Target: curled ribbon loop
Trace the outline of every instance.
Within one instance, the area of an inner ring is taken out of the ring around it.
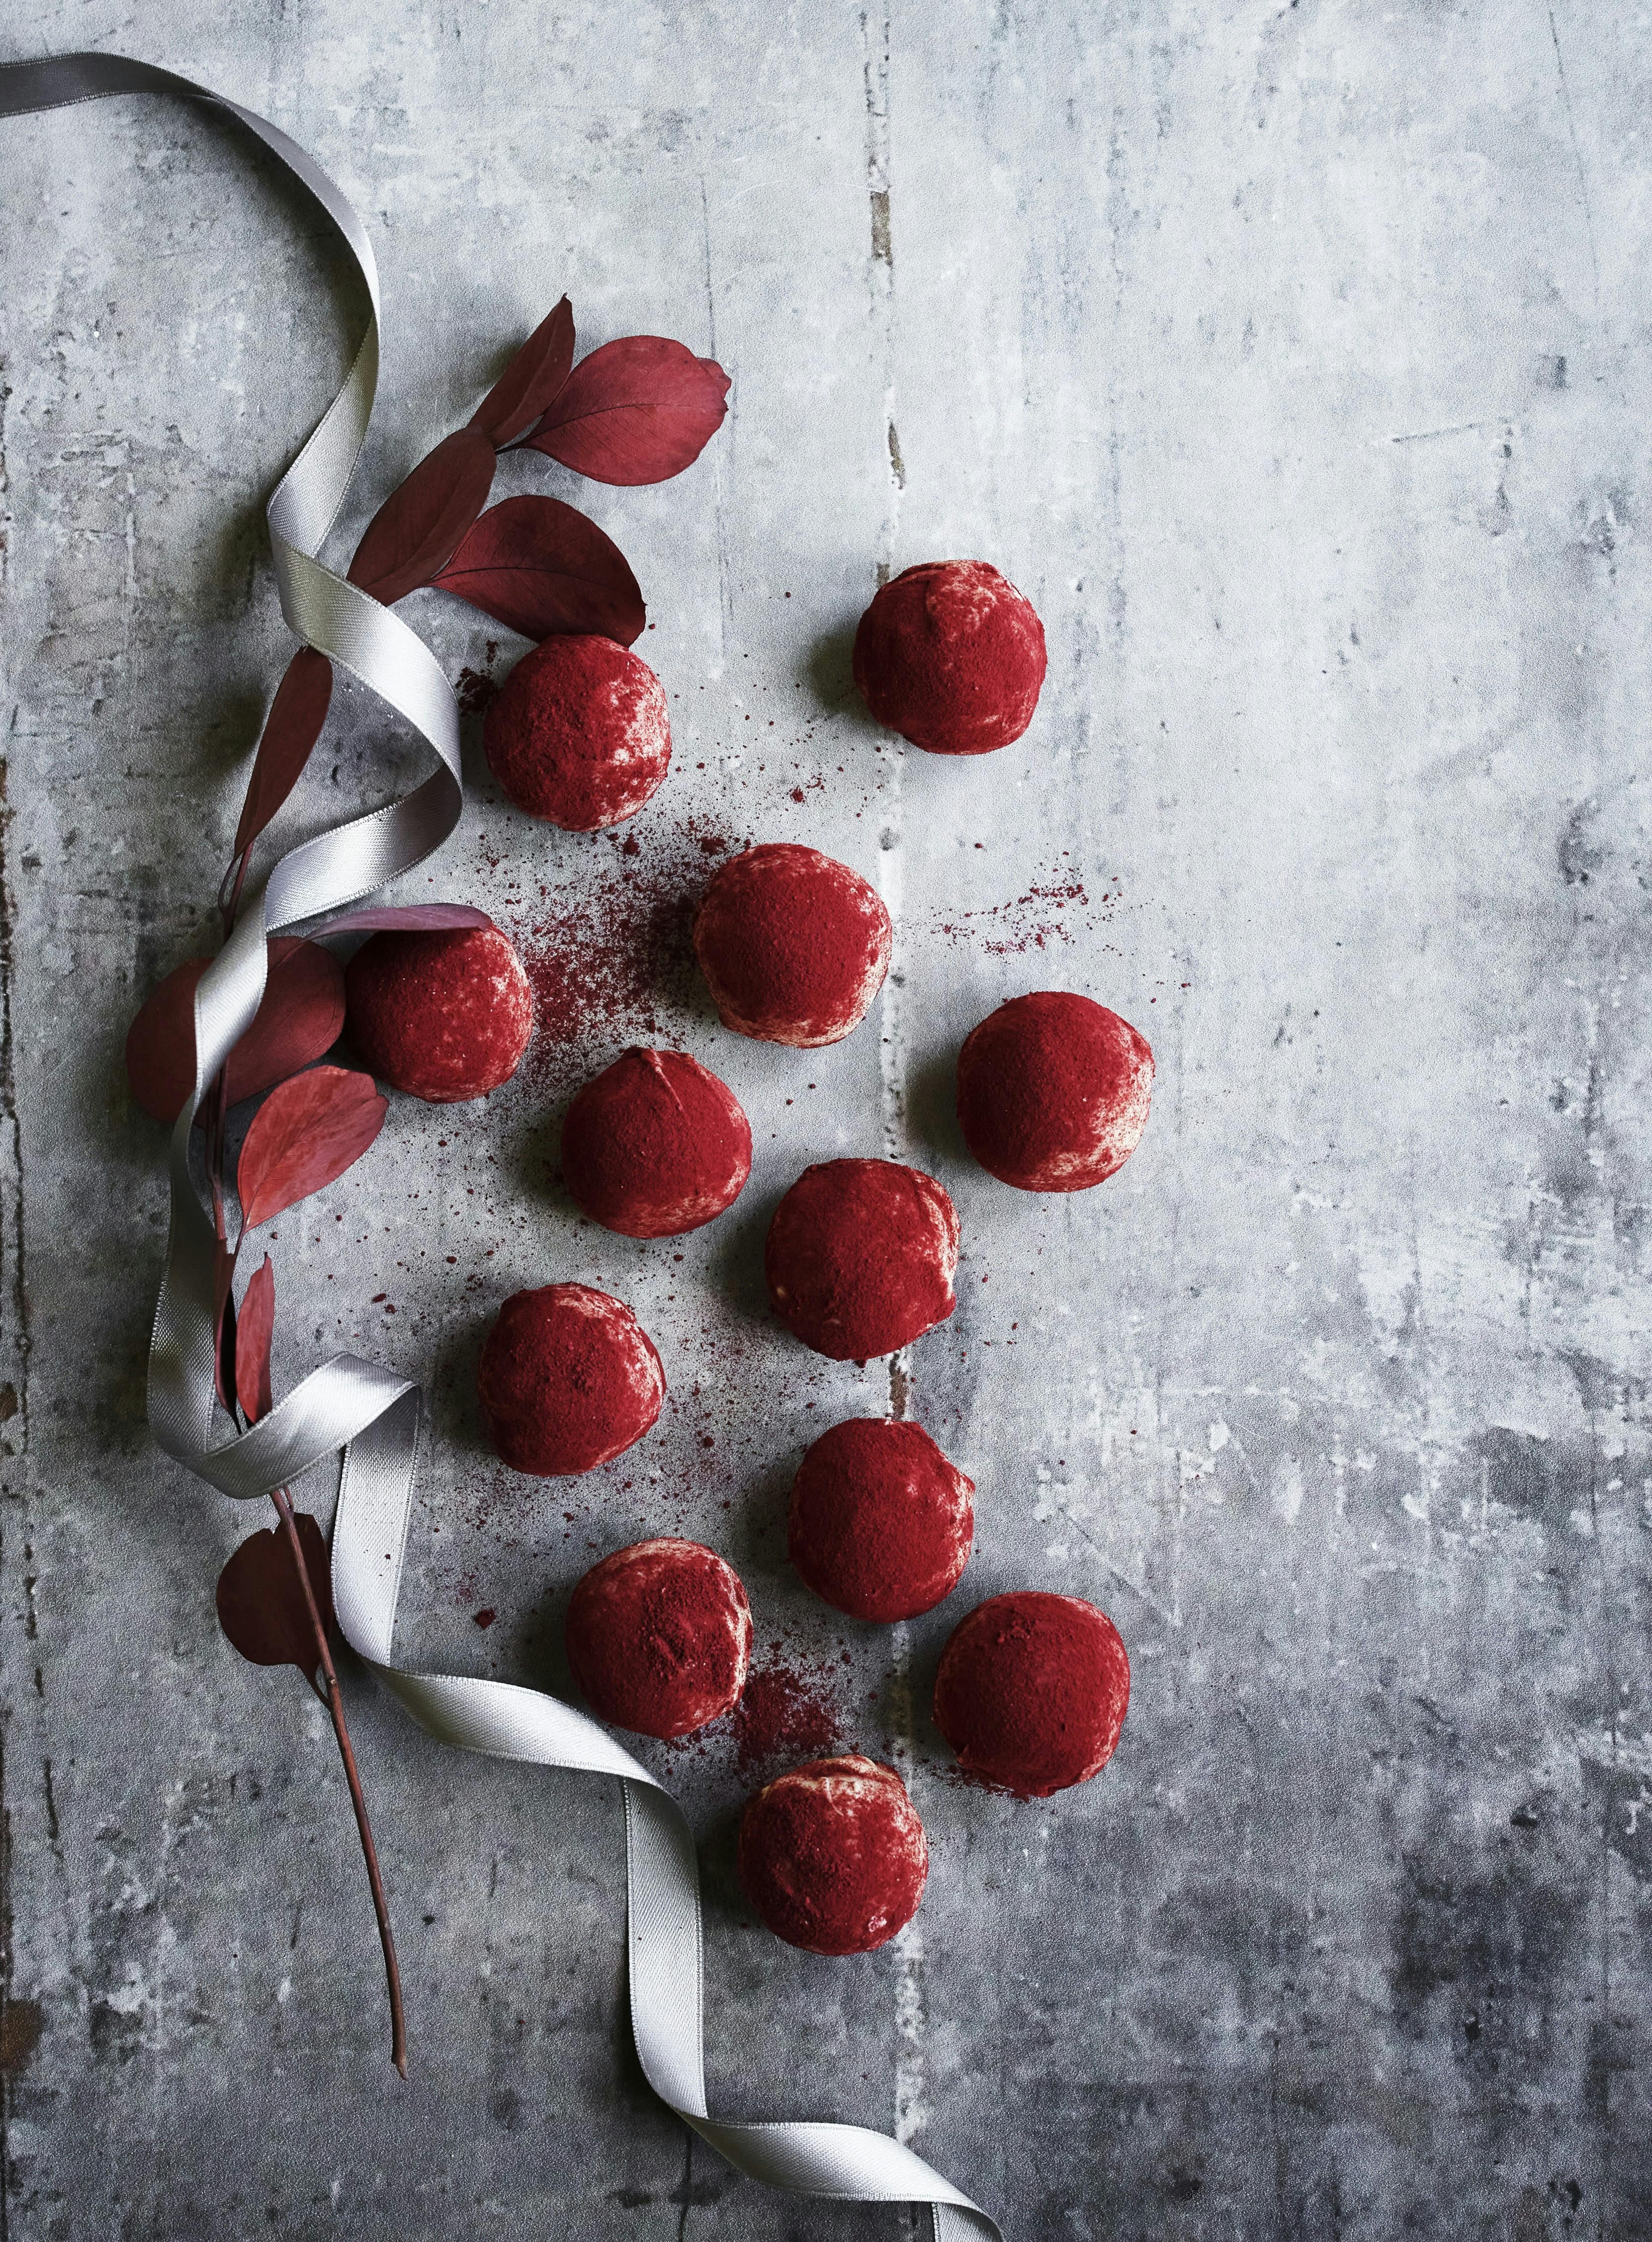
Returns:
[[[124,92],[160,92],[211,104],[237,118],[301,182],[348,243],[372,302],[367,330],[344,386],[272,495],[267,514],[282,612],[296,635],[352,671],[408,722],[433,750],[436,769],[409,795],[296,847],[275,865],[195,991],[197,1083],[171,1135],[169,1250],[151,1335],[148,1414],[156,1437],[171,1455],[234,1500],[259,1499],[340,1451],[344,1454],[331,1556],[336,1616],[346,1637],[431,1735],[468,1750],[621,1779],[627,1800],[628,1992],[636,2054],[654,2091],[736,2168],[779,2189],[843,2200],[926,2205],[937,2242],[1003,2242],[995,2222],[906,2146],[868,2128],[816,2122],[725,2123],[708,2114],[703,2082],[702,1923],[695,1845],[681,1809],[650,1774],[593,1721],[545,1693],[488,1680],[400,1670],[391,1658],[421,1415],[419,1388],[379,1365],[347,1353],[326,1360],[251,1430],[223,1439],[215,1426],[213,1227],[189,1167],[194,1112],[257,1009],[265,984],[267,936],[302,923],[324,932],[326,920],[433,854],[455,829],[462,802],[456,701],[445,675],[424,643],[400,618],[327,567],[318,556],[346,494],[370,420],[376,383],[379,301],[372,244],[353,206],[306,153],[265,119],[181,76],[116,55],[79,53],[0,67],[0,116],[48,110]]]

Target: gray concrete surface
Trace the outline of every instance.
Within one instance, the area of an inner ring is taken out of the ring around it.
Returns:
[[[280,1235],[278,1381],[341,1337],[426,1382],[433,1433],[401,1638],[409,1657],[558,1685],[563,1598],[593,1553],[648,1528],[714,1540],[742,1566],[777,1655],[823,1683],[849,1742],[901,1757],[936,1866],[913,1933],[874,1958],[829,1965],[782,1949],[743,1910],[730,1869],[746,1776],[730,1742],[661,1755],[705,1835],[713,2106],[891,2125],[995,2210],[1014,2241],[1424,2237],[1492,2242],[1652,2233],[1648,1938],[1652,1927],[1646,963],[1652,947],[1646,728],[1652,30],[1641,10],[1541,1],[1377,6],[1363,0],[870,9],[162,1],[138,14],[65,0],[12,16],[6,55],[104,44],[183,68],[273,117],[357,198],[386,288],[382,401],[354,518],[468,410],[508,344],[566,288],[588,343],[638,329],[715,352],[735,376],[728,428],[695,469],[664,489],[613,493],[514,465],[500,487],[541,487],[587,504],[632,558],[657,626],[644,643],[673,695],[677,764],[636,829],[641,854],[556,836],[506,809],[475,775],[438,889],[490,907],[538,953],[642,912],[660,933],[658,971],[480,1111],[397,1106],[371,1158]],[[386,2061],[379,1960],[319,1710],[292,1677],[245,1668],[216,1635],[216,1567],[248,1520],[158,1458],[142,1425],[142,1361],[159,1263],[162,1134],[129,1108],[119,1064],[131,1011],[157,976],[199,943],[239,802],[244,759],[286,642],[276,614],[259,514],[353,346],[359,309],[314,219],[228,128],[154,101],[0,126],[5,1071],[0,1075],[0,1449],[3,1450],[5,2212],[10,2238],[843,2238],[908,2231],[907,2213],[797,2205],[738,2182],[649,2099],[623,2027],[619,1802],[602,1786],[446,1757],[351,1677],[360,1749],[406,1961],[413,2075]],[[912,1355],[910,1402],[979,1487],[978,1553],[952,1608],[894,1635],[829,1623],[787,1574],[782,1490],[818,1425],[892,1401],[889,1375],[807,1358],[767,1319],[757,1270],[768,1209],[805,1160],[888,1147],[940,1174],[964,1224],[961,1305]],[[682,967],[677,903],[710,839],[802,837],[879,878],[899,917],[898,966],[865,1029],[833,1053],[793,1057],[721,1033]],[[1125,1634],[1136,1687],[1122,1748],[1105,1775],[1046,1808],[959,1789],[923,1708],[957,1609],[1012,1583],[1092,1597]],[[965,1027],[1028,986],[1089,990],[1151,1036],[1159,1081],[1149,1132],[1127,1170],[1072,1204],[1011,1195],[963,1153],[947,1108],[949,1057]],[[881,568],[952,553],[997,560],[1040,606],[1052,649],[1044,705],[1026,741],[965,768],[891,750],[847,681],[846,637]],[[682,1260],[578,1227],[548,1171],[559,1103],[601,1054],[641,1034],[677,1039],[749,1102],[759,1165],[746,1198]],[[507,1291],[582,1275],[623,1292],[657,1338],[672,1381],[647,1448],[567,1492],[510,1480],[488,1460],[469,1392],[480,1331]],[[345,695],[290,831],[382,797],[411,762],[360,694]],[[432,596],[414,618],[456,675],[504,635]]]

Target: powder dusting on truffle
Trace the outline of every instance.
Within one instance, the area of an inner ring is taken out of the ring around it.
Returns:
[[[399,1090],[434,1103],[460,1102],[487,1095],[512,1077],[527,1048],[534,1024],[533,996],[522,962],[506,934],[492,926],[447,932],[385,930],[370,936],[346,968],[346,1037],[371,1071]]]
[[[917,563],[879,589],[860,621],[853,652],[854,679],[875,718],[924,750],[953,755],[991,752],[1021,737],[1031,722],[1045,674],[1046,654],[1043,628],[1031,603],[992,565],[975,560]]]
[[[957,1064],[957,1111],[962,1131],[975,1158],[998,1179],[1030,1191],[1073,1191],[1094,1186],[1116,1172],[1140,1141],[1149,1117],[1153,1075],[1152,1047],[1126,1020],[1086,997],[1069,991],[1038,991],[1010,1000],[977,1025],[963,1044]]]
[[[563,1121],[561,1151],[564,1180],[581,1211],[612,1231],[641,1239],[684,1234],[709,1222],[732,1205],[750,1174],[752,1136],[743,1111],[728,1087],[687,1052],[632,1048],[580,1091]]]
[[[798,1048],[816,1048],[841,1041],[860,1024],[886,976],[892,944],[892,923],[875,889],[850,868],[812,849],[789,843],[769,843],[749,849],[725,863],[711,882],[695,921],[695,950],[724,1025],[747,1037]]]
[[[887,1623],[930,1611],[951,1591],[968,1561],[973,1538],[972,1482],[950,1463],[923,1426],[910,1420],[855,1418],[831,1427],[810,1447],[794,1480],[789,1512],[789,1555],[804,1583],[832,1606],[851,1616]]]
[[[479,1394],[494,1447],[503,1460],[517,1470],[541,1476],[581,1473],[610,1460],[640,1440],[658,1417],[667,1388],[658,1353],[627,1305],[590,1286],[561,1284],[517,1292],[506,1300],[483,1347],[478,1374]]]
[[[895,1769],[857,1755],[812,1761],[778,1777],[751,1799],[742,1818],[736,1865],[743,1890],[765,1924],[780,1937],[807,1950],[832,1957],[875,1950],[911,1919],[922,1898],[928,1871],[928,1849],[921,1822]]]
[[[664,691],[653,670],[633,652],[599,634],[555,634],[519,661],[487,712],[483,742],[490,767],[507,796],[520,808],[570,831],[591,830],[620,823],[635,814],[661,784],[670,761],[669,719]]]
[[[983,1783],[1024,1797],[1045,1796],[1088,1780],[1104,1768],[1115,1749],[1127,1708],[1130,1680],[1128,1658],[1117,1630],[1105,1614],[1083,1599],[1027,1589],[991,1598],[965,1617],[947,1641],[937,1671],[933,1707],[935,1721],[967,1775]]]
[[[746,1681],[752,1633],[751,1611],[742,1583],[724,1560],[701,1544],[674,1537],[656,1537],[617,1551],[586,1573],[574,1589],[565,1623],[566,1648],[576,1683],[599,1718],[665,1741],[688,1735],[729,1711]]]
[[[950,1197],[933,1178],[892,1160],[855,1158],[822,1163],[806,1169],[782,1199],[771,1223],[765,1250],[765,1273],[774,1306],[795,1334],[813,1350],[836,1359],[863,1360],[895,1352],[952,1314],[956,1301],[951,1282],[958,1257],[959,1225]]]

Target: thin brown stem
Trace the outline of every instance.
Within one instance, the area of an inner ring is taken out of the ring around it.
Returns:
[[[241,896],[250,862],[251,848],[251,843],[237,859],[233,867],[233,882],[227,902],[221,902],[225,939],[226,943],[233,931],[237,921]],[[220,899],[223,896],[223,886],[220,887]]]
[[[393,1937],[374,1843],[343,1706],[342,1697],[287,1490],[275,1490],[271,1496],[285,1528],[308,1610],[326,1688],[326,1695],[348,1786],[366,1863],[384,1957],[393,2027],[392,2062],[404,2079],[407,2074],[406,2031],[400,1976]]]

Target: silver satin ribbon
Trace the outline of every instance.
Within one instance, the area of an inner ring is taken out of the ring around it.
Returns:
[[[373,251],[357,212],[334,184],[285,134],[240,105],[171,72],[118,56],[83,53],[0,67],[0,115],[43,111],[124,92],[160,92],[209,103],[238,119],[303,184],[349,244],[373,305],[367,331],[343,387],[272,496],[267,514],[282,612],[295,634],[361,678],[428,742],[437,768],[411,795],[299,845],[277,863],[195,992],[196,1087],[171,1136],[170,1244],[151,1338],[148,1414],[157,1439],[172,1456],[236,1500],[259,1499],[342,1450],[332,1561],[335,1606],[342,1633],[431,1735],[468,1750],[621,1779],[626,1800],[629,2001],[636,2055],[654,2091],[733,2165],[773,2186],[816,2197],[929,2205],[936,2242],[1003,2241],[996,2224],[909,2148],[867,2128],[819,2122],[724,2123],[708,2114],[703,2078],[702,1923],[695,1844],[680,1808],[653,1776],[593,1721],[554,1698],[522,1686],[397,1668],[391,1658],[420,1422],[420,1389],[378,1364],[346,1353],[326,1361],[252,1429],[224,1439],[214,1419],[214,1227],[191,1168],[193,1114],[257,1009],[265,984],[267,936],[299,925],[324,933],[327,918],[430,856],[453,831],[462,806],[457,707],[445,675],[422,641],[399,617],[326,567],[318,557],[348,487],[372,413],[376,381],[379,299]]]

